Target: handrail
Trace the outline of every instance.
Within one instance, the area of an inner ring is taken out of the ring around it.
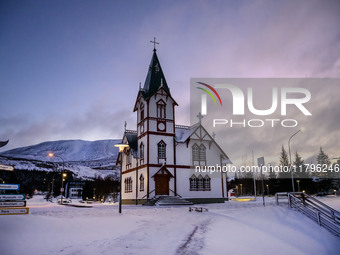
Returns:
[[[171,189],[169,187],[169,191],[170,191],[176,196],[178,196],[182,198],[182,196],[177,193],[177,194]]]
[[[317,222],[320,226],[324,227],[328,230],[335,235],[340,237],[340,212],[332,208],[307,194],[300,192],[293,192],[288,194],[288,202],[290,207],[296,209],[304,214],[308,217]]]
[[[314,198],[307,194],[304,195],[306,196],[312,201],[314,201],[310,203],[316,202],[313,204],[319,204],[319,205],[315,205],[320,207],[320,205],[323,207],[324,207],[330,211],[332,215],[332,218],[335,218],[336,215],[339,215],[336,217],[340,218],[340,212],[325,204],[317,199]]]
[[[279,205],[279,197],[283,197],[281,196],[288,198],[288,192],[280,192],[275,194],[276,205]]]
[[[319,208],[318,209],[323,211],[326,215],[331,217],[332,219],[336,220],[337,217],[340,221],[340,212],[325,204],[317,199],[314,198],[307,194],[300,192],[295,192],[294,194],[303,196],[302,197],[302,199],[304,198],[315,207]]]
[[[155,191],[155,189],[151,191],[142,197],[142,199],[146,197],[151,194],[151,193]]]

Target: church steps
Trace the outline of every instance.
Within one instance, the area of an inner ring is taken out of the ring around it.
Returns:
[[[151,199],[142,205],[155,206],[163,206],[182,205],[190,205],[194,204],[178,196],[158,196],[160,197],[155,197]]]

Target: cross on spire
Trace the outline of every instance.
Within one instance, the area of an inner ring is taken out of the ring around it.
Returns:
[[[154,44],[154,51],[156,51],[156,44],[159,44],[159,42],[156,42],[156,38],[155,36],[153,41],[149,41]]]
[[[199,124],[201,124],[201,121],[204,116],[200,113],[202,112],[199,112],[199,114],[197,116],[199,120]]]

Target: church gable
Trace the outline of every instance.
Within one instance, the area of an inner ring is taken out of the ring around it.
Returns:
[[[191,132],[190,138],[193,139],[203,141],[203,140],[208,141],[212,141],[213,139],[205,129],[201,125],[193,129],[192,134]]]
[[[222,149],[217,143],[214,138],[215,134],[214,133],[212,137],[203,126],[199,123],[198,123],[190,127],[184,126],[176,126],[176,141],[179,143],[185,143],[187,150],[191,150],[191,154],[193,161],[192,163],[199,165],[203,163],[204,164],[206,163],[206,159],[205,155],[206,151],[212,149],[212,146],[216,147],[217,151],[221,154],[222,158],[228,160],[230,164],[231,162],[226,154]]]
[[[172,178],[174,177],[167,168],[163,165],[152,177],[152,178],[159,175],[165,175],[171,178]]]

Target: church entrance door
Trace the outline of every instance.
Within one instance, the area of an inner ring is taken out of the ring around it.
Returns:
[[[169,186],[170,176],[166,175],[156,175],[154,176],[155,184],[155,195],[169,195]]]

